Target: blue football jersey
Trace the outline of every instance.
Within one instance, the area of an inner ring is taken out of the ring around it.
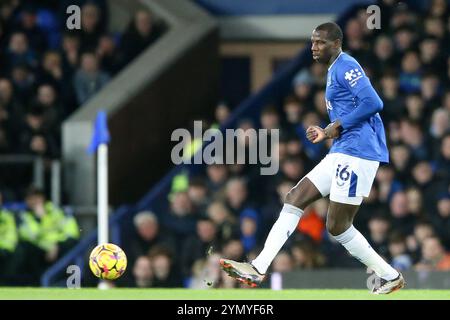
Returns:
[[[328,70],[326,88],[326,101],[327,111],[331,122],[349,114],[357,108],[365,108],[364,104],[360,100],[362,90],[371,85],[370,81],[359,64],[354,58],[347,54],[342,52],[331,65]],[[384,127],[379,113],[375,113],[366,120],[360,122],[348,128],[343,127],[340,137],[334,140],[329,153],[341,153],[365,159],[388,163],[389,161],[389,155],[387,147]]]

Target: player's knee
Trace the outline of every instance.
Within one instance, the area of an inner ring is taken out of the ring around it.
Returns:
[[[328,219],[326,223],[326,227],[328,232],[333,236],[337,236],[345,232],[349,227],[346,223],[344,223],[334,220]]]
[[[301,209],[304,210],[307,205],[306,200],[304,197],[303,198],[295,186],[288,192],[285,198],[285,203],[292,205]]]

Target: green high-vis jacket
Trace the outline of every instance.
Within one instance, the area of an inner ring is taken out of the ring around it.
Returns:
[[[79,227],[74,217],[66,215],[63,210],[54,206],[50,201],[45,204],[45,214],[41,219],[31,212],[27,211],[21,213],[21,223],[19,227],[19,233],[20,239],[30,242],[44,250],[48,250],[58,243],[63,242],[69,239],[79,239]]]
[[[4,209],[0,209],[0,249],[6,250],[12,252],[15,250],[18,242],[18,235],[15,218],[13,213]]]

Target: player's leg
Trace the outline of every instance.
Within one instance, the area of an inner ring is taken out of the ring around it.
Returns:
[[[221,264],[224,270],[231,276],[251,286],[255,286],[263,280],[264,276],[272,261],[292,233],[296,228],[305,208],[310,204],[320,198],[329,194],[331,182],[331,177],[329,167],[329,162],[330,158],[327,156],[295,186],[290,190],[285,199],[284,205],[277,220],[274,224],[268,235],[262,252],[250,263],[243,263],[225,259],[221,259]]]
[[[265,274],[271,263],[289,237],[295,230],[301,217],[302,217],[304,210],[308,205],[322,197],[322,195],[313,183],[309,179],[308,177],[304,177],[294,188],[290,190],[285,199],[284,205],[277,220],[274,224],[266,239],[262,252],[252,261],[252,265],[262,274]]]
[[[380,256],[375,251],[369,244],[365,238],[353,225],[353,221],[364,196],[368,196],[378,167],[378,163],[371,161],[343,155],[338,155],[335,159],[336,174],[333,177],[330,193],[330,204],[326,224],[328,232],[339,242],[346,248],[349,253],[375,272],[380,279],[380,285],[372,291],[375,293],[389,293],[404,286],[404,281],[400,273],[393,268]]]
[[[349,253],[375,272],[378,277],[382,279],[378,288],[373,288],[373,293],[389,293],[404,286],[404,281],[402,275],[391,266],[379,255],[375,251],[370,245],[363,235],[353,226],[353,220],[360,206],[330,201],[329,211],[328,211],[326,224],[328,232],[339,242],[346,248]]]

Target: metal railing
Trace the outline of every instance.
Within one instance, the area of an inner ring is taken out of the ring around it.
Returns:
[[[32,178],[30,183],[41,189],[45,189],[46,185],[45,172],[45,162],[44,158],[40,156],[19,154],[4,154],[0,156],[0,168],[4,168],[10,166],[18,166],[16,165],[32,168]],[[61,161],[57,159],[50,160],[50,197],[52,202],[57,206],[61,206]]]

